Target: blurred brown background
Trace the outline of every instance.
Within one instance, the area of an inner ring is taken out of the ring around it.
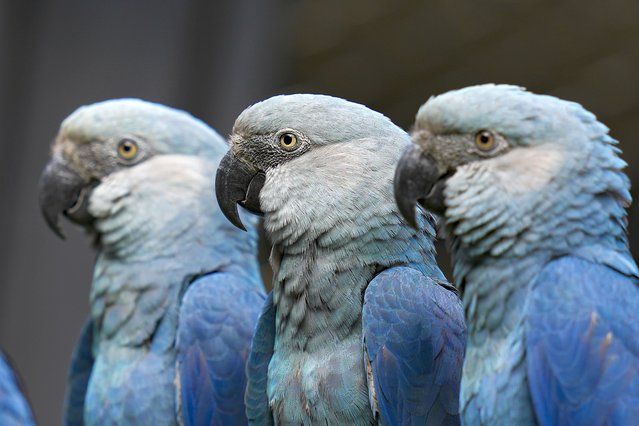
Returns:
[[[60,121],[79,105],[107,98],[129,96],[145,98],[189,110],[224,133],[228,133],[236,116],[248,105],[275,93],[308,92],[331,94],[357,101],[383,112],[401,126],[409,126],[419,105],[433,94],[468,85],[487,82],[511,83],[581,102],[611,128],[613,136],[620,140],[631,178],[639,188],[639,146],[633,141],[639,126],[639,5],[635,0],[587,1],[521,0],[449,0],[445,1],[387,0],[230,0],[226,1],[192,0],[159,2],[155,0],[60,0],[22,1],[0,0],[0,346],[12,355],[26,383],[37,417],[42,425],[59,424],[67,364],[76,337],[88,311],[87,305],[93,254],[81,231],[67,227],[68,241],[58,240],[45,226],[37,207],[37,180]],[[636,206],[630,213],[632,246],[639,251],[639,226]]]

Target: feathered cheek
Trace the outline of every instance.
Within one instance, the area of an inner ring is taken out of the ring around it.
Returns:
[[[111,216],[123,209],[131,192],[129,187],[117,184],[114,180],[108,178],[94,189],[89,200],[89,205],[88,209],[90,214],[97,219],[104,218]]]
[[[290,199],[293,195],[288,172],[279,167],[267,171],[266,178],[259,195],[260,207],[265,214],[269,213],[273,213],[281,209]]]
[[[444,189],[444,193],[446,204],[460,205],[466,200],[470,199],[472,195],[482,191],[483,187],[494,185],[492,174],[481,162],[475,162],[458,167],[452,175],[446,179],[446,185]]]
[[[446,185],[443,191],[446,210],[446,220],[450,223],[468,220],[472,217],[485,215],[488,210],[494,207],[495,203],[500,201],[499,186],[495,184],[495,179],[492,171],[480,162],[475,162],[459,167],[454,174],[446,180]]]

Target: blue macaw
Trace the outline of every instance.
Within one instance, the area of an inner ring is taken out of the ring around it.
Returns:
[[[31,409],[20,387],[19,381],[5,354],[0,351],[0,425],[5,426],[33,426],[35,423]]]
[[[52,149],[52,157],[40,180],[40,201],[44,217],[55,232],[62,234],[58,221],[61,212],[93,233],[98,251],[91,291],[91,314],[78,342],[70,369],[65,412],[65,424],[141,424],[230,425],[247,423],[243,399],[246,382],[245,368],[251,337],[265,297],[260,279],[256,254],[255,219],[248,222],[250,233],[242,233],[227,222],[213,199],[211,178],[228,144],[213,130],[190,115],[158,104],[132,99],[118,99],[79,108],[63,122]]]
[[[433,243],[435,233],[430,213],[418,216],[423,228],[415,231],[401,219],[392,197],[394,167],[410,137],[382,115],[363,106],[330,96],[300,94],[274,97],[247,108],[236,120],[230,140],[232,146],[218,168],[216,183],[217,201],[231,222],[242,227],[236,204],[263,215],[266,234],[272,243],[271,264],[274,271],[273,290],[264,307],[255,334],[247,368],[249,381],[246,396],[247,414],[252,424],[387,424],[458,424],[458,394],[465,341],[465,327],[461,302],[435,262]]]
[[[469,425],[635,425],[639,419],[639,270],[628,249],[626,207],[630,205],[629,180],[622,171],[625,166],[606,127],[579,104],[505,85],[481,85],[450,92],[430,99],[418,111],[413,134],[415,145],[407,149],[398,166],[395,183],[398,206],[409,221],[414,221],[416,202],[442,215],[453,256],[455,282],[462,290],[469,337],[462,381],[461,399],[462,421]]]

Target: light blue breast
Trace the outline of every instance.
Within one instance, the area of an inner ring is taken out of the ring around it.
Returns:
[[[432,258],[432,243],[427,235],[419,236],[402,223],[394,211],[370,220],[357,231],[363,236],[348,243],[335,239],[325,247],[314,246],[301,254],[282,252],[278,273],[274,281],[274,300],[277,308],[275,350],[268,369],[268,396],[276,424],[349,424],[366,425],[375,423],[369,400],[362,348],[362,296],[368,284],[381,269],[396,264],[410,265],[426,274],[443,278]],[[340,234],[340,230],[336,228],[333,233]]]
[[[115,245],[102,248],[96,263],[91,293],[91,307],[94,330],[93,352],[95,360],[88,387],[85,405],[85,417],[90,424],[177,424],[176,393],[175,381],[176,371],[176,333],[182,298],[192,280],[206,273],[217,271],[230,272],[250,285],[250,292],[261,286],[256,257],[255,230],[250,226],[248,234],[238,230],[223,218],[214,200],[212,182],[206,176],[206,184],[195,199],[183,201],[192,208],[182,209],[174,222],[161,223],[154,231],[133,240],[120,239],[116,241],[126,246]],[[150,198],[138,197],[135,208],[122,211],[117,220],[128,226],[139,224],[140,219],[132,217],[148,211],[158,212],[158,201]],[[245,223],[253,226],[256,219],[248,218]],[[156,226],[147,220],[142,226]],[[122,215],[131,215],[129,221]]]

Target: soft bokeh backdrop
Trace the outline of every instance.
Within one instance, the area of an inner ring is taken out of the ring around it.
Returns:
[[[60,241],[43,225],[37,205],[37,179],[48,154],[48,147],[62,119],[80,105],[112,97],[139,97],[186,109],[227,134],[236,116],[248,105],[273,94],[299,92],[327,93],[358,101],[384,113],[402,127],[410,126],[418,106],[433,94],[468,85],[487,82],[511,83],[581,102],[611,128],[613,136],[620,140],[631,179],[639,185],[639,146],[634,141],[639,125],[639,4],[635,0],[588,1],[522,0],[449,0],[445,1],[391,0],[229,0],[225,1],[191,0],[158,2],[154,0],[60,0],[22,1],[0,0],[0,237],[0,346],[10,353],[21,372],[41,425],[59,425],[67,364],[75,340],[88,311],[88,293],[94,254],[82,232],[67,225],[67,242]],[[636,206],[629,215],[634,253],[639,251],[638,215]]]

